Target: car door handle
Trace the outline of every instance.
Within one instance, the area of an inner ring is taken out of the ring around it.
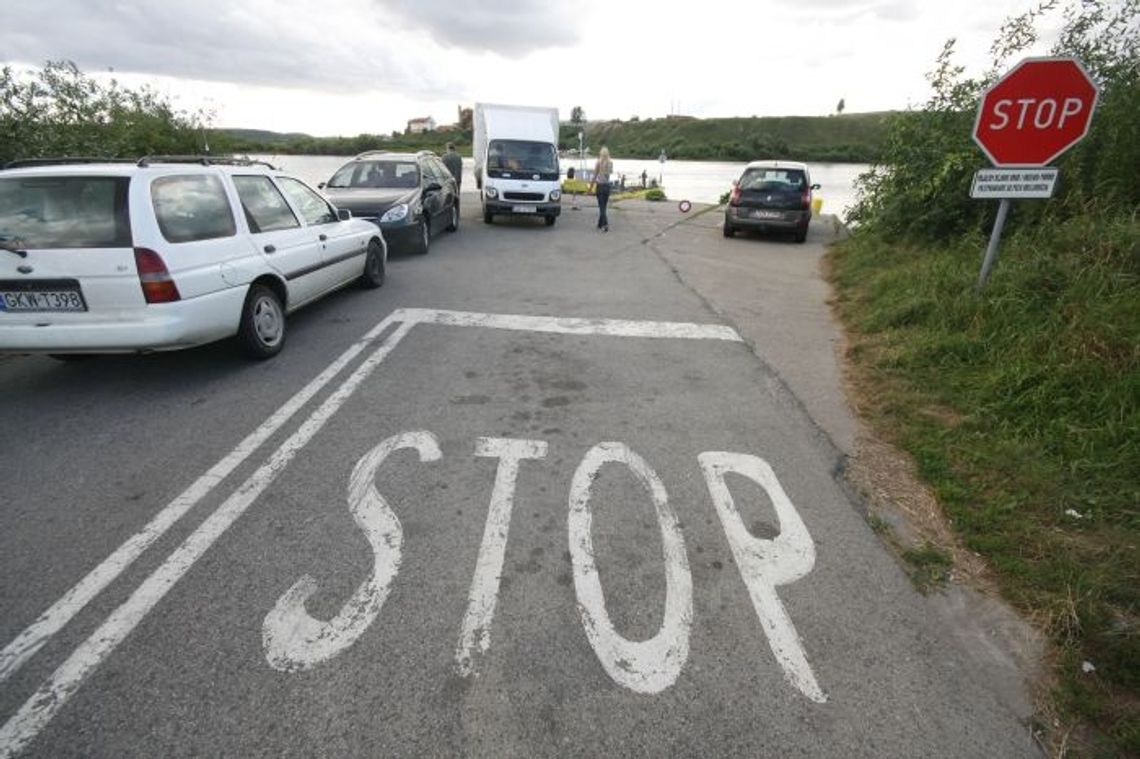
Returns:
[[[327,240],[327,235],[323,234],[319,234],[319,240],[323,242]]]
[[[266,244],[263,249],[266,254],[271,254],[276,251],[276,247],[271,244]]]

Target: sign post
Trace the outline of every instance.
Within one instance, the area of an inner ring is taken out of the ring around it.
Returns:
[[[979,292],[983,289],[996,258],[1002,230],[1008,215],[1011,198],[1047,198],[1052,196],[1057,176],[1056,170],[1044,168],[1087,134],[1098,95],[1096,86],[1083,66],[1074,58],[1031,58],[1022,61],[983,94],[972,137],[996,168],[976,172],[970,197],[1000,199],[997,217],[985,255],[977,286]]]

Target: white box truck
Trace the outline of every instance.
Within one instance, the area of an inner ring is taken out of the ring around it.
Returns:
[[[495,215],[523,215],[542,216],[547,226],[553,225],[561,211],[561,189],[558,156],[559,118],[557,108],[475,103],[473,115],[473,148],[476,183],[481,192],[484,221],[491,224]]]

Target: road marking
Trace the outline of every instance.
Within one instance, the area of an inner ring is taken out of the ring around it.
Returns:
[[[742,342],[742,338],[733,328],[722,325],[708,325],[689,323],[553,317],[479,313],[443,310],[405,309],[403,313],[409,318],[413,318],[420,322],[452,326],[478,327],[532,332],[577,335],[654,338],[719,340]]]
[[[149,547],[271,437],[348,364],[396,320],[396,313],[380,322],[277,410],[217,463],[165,506],[145,527],[122,544],[108,557],[43,613],[0,652],[0,684],[13,674],[93,599],[129,567]]]
[[[193,565],[273,481],[303,446],[307,444],[349,397],[407,334],[416,322],[404,322],[343,382],[275,452],[266,463],[256,471],[167,558],[102,625],[75,650],[0,729],[0,757],[7,758],[21,751],[68,701],[84,680],[129,634],[146,615]]]
[[[780,484],[771,466],[761,458],[745,454],[725,452],[703,452],[698,457],[707,485],[742,577],[748,589],[756,613],[768,639],[771,649],[787,680],[812,701],[825,704],[827,698],[818,685],[806,656],[802,642],[775,589],[777,585],[788,584],[803,577],[812,569],[815,559],[814,545],[806,526]],[[761,486],[772,501],[780,527],[780,533],[773,539],[756,538],[747,529],[725,481],[725,474],[730,472],[749,478]]]
[[[498,596],[520,461],[524,459],[543,459],[547,451],[547,444],[541,441],[497,438],[480,438],[477,442],[475,456],[499,458],[498,466],[483,537],[469,594],[469,603],[462,625],[455,657],[458,673],[465,678],[473,672],[472,658],[477,644],[480,654],[484,654],[489,650],[491,639],[490,631]]]
[[[660,693],[674,683],[687,660],[692,616],[692,579],[680,527],[660,478],[647,462],[623,443],[605,441],[589,450],[573,475],[569,500],[569,540],[579,612],[588,639],[604,669],[615,682],[636,692],[646,694]],[[645,641],[630,641],[616,631],[606,610],[604,594],[595,562],[592,539],[592,517],[589,507],[591,488],[603,465],[610,462],[625,464],[649,490],[661,529],[666,571],[666,594],[664,618],[657,634]]]
[[[429,432],[400,433],[383,441],[359,460],[351,474],[348,491],[348,502],[354,519],[365,535],[374,552],[373,576],[363,582],[338,614],[328,622],[315,619],[305,610],[305,602],[319,588],[316,579],[306,573],[280,597],[263,621],[263,644],[267,661],[276,670],[288,672],[304,670],[332,658],[353,644],[378,616],[400,566],[402,556],[403,530],[398,517],[378,491],[374,482],[377,470],[392,452],[404,448],[417,450],[421,462],[439,460],[442,455],[436,437]]]
[[[478,327],[547,333],[625,337],[703,339],[744,342],[732,327],[686,323],[551,317],[422,309],[397,309],[369,332],[202,477],[39,618],[4,650],[11,653],[4,676],[11,674],[174,523],[229,474],[391,324],[401,324],[381,344],[235,492],[204,521],[38,688],[0,730],[0,759],[5,759],[21,751],[53,718],[87,678],[256,499],[417,323]]]

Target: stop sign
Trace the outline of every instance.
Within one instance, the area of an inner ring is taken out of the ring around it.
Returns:
[[[1080,62],[1073,58],[1031,58],[1022,61],[987,91],[982,98],[972,136],[995,166],[1044,166],[1085,136],[1089,128],[1098,93],[1097,87]]]

